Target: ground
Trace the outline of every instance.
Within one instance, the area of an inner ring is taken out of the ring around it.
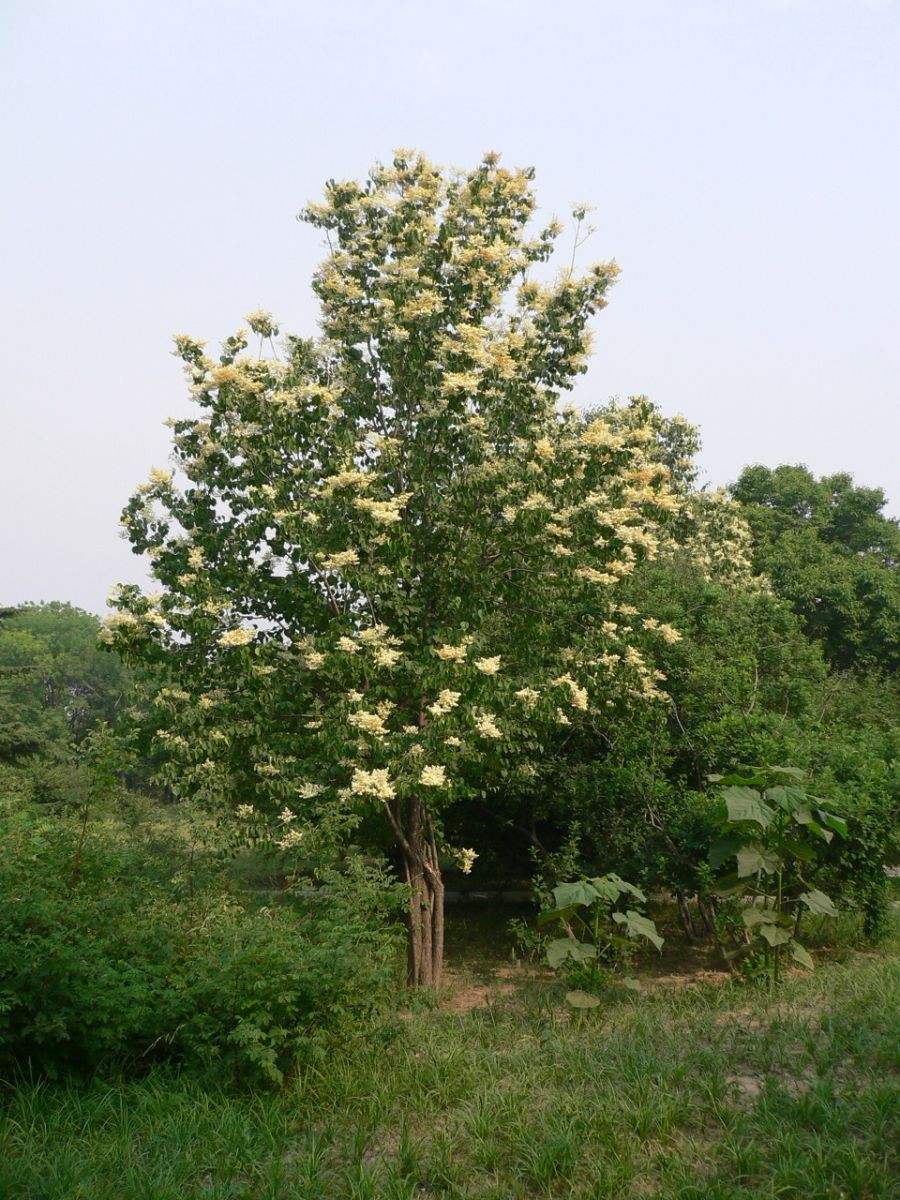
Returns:
[[[524,1200],[535,1197],[569,1200],[895,1200],[899,1194],[897,1149],[900,958],[893,948],[822,953],[815,973],[792,972],[777,996],[728,980],[707,952],[668,953],[640,969],[641,993],[612,993],[601,1008],[581,1015],[568,1011],[557,984],[538,967],[510,962],[503,926],[473,910],[456,912],[450,926],[448,988],[437,1005],[415,1004],[309,1066],[279,1094],[233,1095],[161,1073],[133,1083],[68,1087],[40,1082],[10,1091],[0,1134],[0,1196],[14,1200],[430,1200]]]

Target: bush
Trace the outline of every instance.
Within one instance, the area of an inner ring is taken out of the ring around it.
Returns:
[[[238,902],[211,868],[199,870],[187,847],[175,843],[150,845],[111,821],[81,829],[77,822],[11,802],[2,817],[7,850],[0,865],[0,1065],[25,1067],[52,1075],[109,1068],[138,1070],[160,1059],[215,1072],[238,1082],[280,1082],[287,1068],[311,1054],[337,1030],[364,1019],[385,1002],[397,976],[398,937],[388,918],[396,893],[379,869],[359,863],[318,883],[302,901],[254,909]]]

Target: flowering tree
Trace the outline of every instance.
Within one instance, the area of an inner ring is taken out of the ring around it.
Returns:
[[[469,173],[444,173],[419,155],[399,151],[390,166],[376,166],[364,182],[333,182],[303,217],[326,234],[330,252],[314,278],[324,335],[315,342],[289,336],[277,352],[279,330],[270,314],[255,311],[214,360],[191,336],[175,338],[200,412],[196,419],[173,421],[175,471],[154,470],[127,506],[122,520],[135,552],[151,555],[159,593],[118,588],[104,637],[129,657],[166,663],[171,679],[159,697],[172,782],[182,791],[241,804],[241,812],[280,809],[286,848],[325,823],[350,825],[374,805],[392,830],[409,886],[409,979],[412,984],[439,985],[443,955],[443,857],[470,868],[476,852],[444,845],[441,814],[529,765],[549,731],[580,722],[601,727],[617,707],[663,700],[652,644],[678,638],[677,632],[616,603],[617,584],[641,559],[656,555],[680,501],[647,420],[613,421],[559,408],[559,396],[586,367],[590,318],[601,309],[618,269],[611,263],[539,281],[559,233],[557,224],[530,233],[535,204],[529,171],[506,171],[491,154]]]

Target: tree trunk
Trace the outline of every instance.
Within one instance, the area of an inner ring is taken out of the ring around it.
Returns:
[[[410,889],[408,919],[408,965],[407,978],[409,986],[439,988],[442,980],[444,941],[444,890],[433,827],[430,817],[418,798],[411,798],[408,803],[403,821],[399,812],[394,814],[393,824],[397,833],[404,859],[405,877]]]

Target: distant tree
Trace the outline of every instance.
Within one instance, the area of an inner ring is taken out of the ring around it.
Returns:
[[[0,614],[0,755],[10,760],[54,745],[58,747],[79,743],[99,722],[113,722],[128,687],[128,672],[116,655],[105,652],[98,640],[101,624],[96,616],[63,602],[27,604]]]
[[[832,667],[897,671],[900,661],[900,524],[883,513],[887,498],[881,489],[854,486],[851,475],[843,473],[816,479],[806,467],[783,465],[773,469],[758,465],[747,467],[731,490],[752,529],[754,564],[769,577],[776,592],[790,602],[802,620],[807,634],[820,641]]]

